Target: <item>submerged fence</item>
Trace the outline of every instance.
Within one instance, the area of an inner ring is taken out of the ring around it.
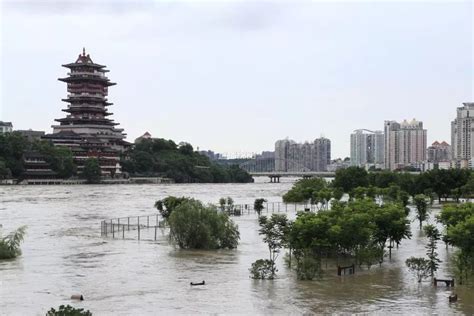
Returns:
[[[156,241],[158,237],[158,231],[166,227],[166,222],[160,214],[155,214],[115,218],[101,221],[101,236],[111,238],[147,240],[152,240]],[[301,211],[318,212],[320,205],[313,204],[306,204],[275,202],[263,203],[262,215],[274,213],[284,213]],[[235,205],[217,206],[218,210],[226,213],[230,216],[242,216],[257,215],[253,204],[233,204]]]
[[[165,222],[160,214],[154,214],[152,215],[146,215],[138,216],[124,217],[101,221],[101,236],[105,237],[120,238],[125,239],[126,235],[130,237],[129,231],[135,231],[137,232],[135,236],[140,240],[141,238],[141,232],[144,230],[154,229],[154,240],[157,240],[157,232],[159,228],[165,228]]]

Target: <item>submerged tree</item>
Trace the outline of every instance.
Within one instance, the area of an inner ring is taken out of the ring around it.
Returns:
[[[0,259],[11,259],[15,258],[21,254],[21,250],[20,245],[23,241],[26,233],[26,226],[23,226],[14,231],[13,231],[4,237],[0,236]]]
[[[250,272],[250,277],[253,279],[273,279],[274,276],[272,275],[273,267],[274,265],[272,261],[268,259],[260,259],[251,264],[253,265],[251,267],[249,270]]]
[[[169,196],[161,200],[156,201],[154,205],[163,217],[164,219],[168,219],[174,209],[184,202],[194,200],[194,199],[186,197],[179,197]]]
[[[260,216],[262,211],[264,208],[264,203],[268,200],[261,198],[259,198],[254,201],[254,209],[258,215],[259,216]]]
[[[170,237],[180,248],[187,249],[232,249],[237,247],[240,236],[237,225],[232,221],[226,213],[220,212],[213,206],[204,206],[200,201],[194,200],[188,200],[179,204],[173,211],[168,219],[170,227]]]
[[[263,241],[267,244],[269,252],[269,259],[266,261],[261,261],[261,259],[252,264],[251,272],[253,276],[255,271],[259,266],[260,275],[263,275],[272,280],[275,276],[277,271],[276,266],[276,259],[278,258],[280,251],[286,243],[287,235],[290,225],[290,223],[285,214],[273,214],[270,218],[263,216],[259,217],[259,223],[260,227],[259,234],[263,236]]]
[[[422,258],[410,257],[405,262],[410,272],[412,272],[416,277],[418,282],[421,283],[423,279],[425,279],[430,276],[430,263],[428,259]]]
[[[430,272],[430,276],[433,277],[438,268],[441,261],[438,257],[438,253],[436,252],[437,242],[441,239],[441,235],[438,229],[433,225],[428,225],[424,227],[424,231],[429,241],[426,247],[427,251],[426,253],[428,257],[429,261]]]
[[[92,314],[89,310],[85,310],[81,308],[75,308],[69,305],[66,306],[63,305],[59,306],[58,310],[51,308],[46,314],[46,316],[92,316]]]
[[[323,189],[327,188],[328,184],[324,179],[318,178],[310,178],[308,179],[301,179],[296,182],[293,186],[287,193],[283,195],[283,201],[287,203],[297,203],[304,202],[308,201],[312,199]]]
[[[422,194],[421,194],[414,196],[414,203],[416,207],[416,217],[418,220],[420,229],[422,229],[422,223],[428,219],[428,205],[426,196]]]

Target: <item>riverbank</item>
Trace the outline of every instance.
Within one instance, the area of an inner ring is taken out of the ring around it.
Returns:
[[[13,179],[8,179],[0,181],[0,185],[83,185],[88,183],[85,179],[26,179],[21,181]],[[99,184],[160,184],[170,184],[175,182],[171,178],[150,177],[131,177],[126,179],[105,179],[101,180]]]

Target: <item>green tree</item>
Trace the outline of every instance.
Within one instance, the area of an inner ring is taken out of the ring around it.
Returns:
[[[237,165],[227,165],[222,164],[218,161],[212,161],[207,157],[195,151],[191,145],[187,143],[181,143],[179,146],[171,140],[159,139],[145,139],[136,144],[133,148],[127,151],[122,157],[122,170],[133,175],[160,177],[168,177],[179,183],[195,182],[202,183],[224,183],[229,182],[244,183],[253,182],[253,179],[248,172],[242,169]]]
[[[437,220],[445,225],[446,229],[446,235],[442,237],[446,242],[460,249],[459,250],[454,257],[454,262],[460,282],[465,282],[474,271],[474,204],[470,203],[465,204],[449,205],[444,206],[440,214],[437,216]]]
[[[12,259],[17,257],[21,255],[21,250],[20,245],[23,241],[26,233],[26,226],[22,226],[8,234],[7,236],[3,237],[0,234],[0,260],[5,259]]]
[[[274,268],[274,264],[271,260],[267,259],[259,259],[254,262],[249,270],[250,272],[250,277],[253,279],[272,279],[275,277],[272,273]]]
[[[225,211],[226,207],[226,198],[223,197],[219,199],[219,204],[221,211]]]
[[[441,212],[437,217],[437,221],[443,224],[447,228],[454,226],[461,222],[463,222],[469,217],[474,214],[474,203],[466,203],[464,204],[450,204],[444,205]]]
[[[387,241],[389,241],[389,258],[391,258],[391,254],[393,243],[398,244],[404,239],[407,239],[411,237],[411,233],[408,219],[406,218],[406,214],[403,208],[397,204],[390,203],[377,207],[369,207],[375,227],[373,234],[374,241],[379,245],[383,253]]]
[[[276,274],[276,260],[279,254],[281,249],[286,245],[287,241],[287,236],[290,224],[285,214],[273,214],[270,218],[263,216],[259,217],[259,234],[263,236],[263,241],[267,244],[269,252],[269,261],[271,262],[270,271],[270,278],[274,278]]]
[[[9,133],[0,134],[0,157],[4,161],[5,165],[5,169],[9,169],[13,178],[20,178],[24,171],[23,156],[26,150],[31,149],[31,144],[28,143],[27,139],[17,132]]]
[[[429,216],[428,209],[428,205],[427,201],[426,196],[422,194],[419,194],[415,196],[413,200],[416,207],[416,213],[417,211],[416,217],[419,222],[419,226],[421,230],[422,228],[422,223],[428,219],[428,214]]]
[[[254,204],[254,209],[258,215],[259,216],[260,216],[262,211],[264,208],[264,203],[268,200],[261,198],[257,199],[255,199]]]
[[[438,270],[439,264],[442,261],[438,257],[438,253],[436,252],[437,242],[441,239],[441,235],[438,229],[433,225],[427,225],[424,227],[424,231],[429,241],[426,247],[427,251],[426,253],[428,257],[429,263],[430,273],[431,277],[434,277],[435,272]]]
[[[204,206],[200,201],[192,200],[181,202],[172,212],[168,219],[170,230],[170,237],[180,248],[187,249],[233,249],[237,247],[240,236],[238,228],[226,213],[220,212],[213,206]]]
[[[301,179],[296,182],[293,186],[287,193],[283,195],[283,201],[287,203],[296,203],[308,201],[317,196],[317,193],[323,189],[327,188],[327,183],[324,179],[318,178],[310,178],[308,179]]]
[[[41,141],[33,144],[33,148],[37,151],[43,156],[45,161],[48,163],[52,170],[56,172],[59,177],[64,178],[68,178],[76,173],[76,167],[73,160],[73,156],[71,150],[66,147],[56,146],[52,143],[48,141]]]
[[[0,157],[0,179],[6,179],[11,178],[12,174],[10,169],[6,167],[6,164],[2,157],[1,159]]]
[[[430,276],[430,263],[428,259],[422,258],[410,257],[405,262],[410,272],[412,272],[416,277],[418,282],[421,283],[423,279],[425,279]]]
[[[402,203],[403,207],[407,207],[409,203],[410,196],[409,195],[406,191],[400,191],[398,195],[398,200]]]
[[[84,168],[82,173],[82,177],[86,179],[87,183],[94,184],[100,183],[101,175],[101,170],[98,159],[94,158],[90,158],[86,160],[84,164]]]
[[[316,204],[321,204],[321,209],[325,209],[326,211],[329,207],[329,204],[333,196],[333,192],[331,189],[327,188],[323,188],[316,194],[316,198],[314,200],[318,203]]]
[[[173,211],[178,206],[184,202],[191,201],[193,201],[193,198],[169,196],[161,200],[157,200],[154,205],[158,210],[163,217],[163,218],[167,220]]]
[[[341,188],[347,193],[351,192],[354,189],[358,187],[364,187],[368,186],[368,174],[366,170],[362,168],[358,167],[348,167],[350,168],[336,170],[335,178],[333,182],[333,186]]]
[[[342,189],[335,187],[332,191],[332,195],[335,201],[340,201],[344,195],[344,191]]]
[[[366,195],[367,189],[364,187],[355,187],[351,192],[351,196],[356,199],[361,200],[359,199],[364,199]]]
[[[85,310],[81,308],[75,308],[69,305],[66,306],[62,305],[57,309],[59,310],[55,310],[53,307],[46,313],[46,316],[92,316],[92,314],[89,310]]]

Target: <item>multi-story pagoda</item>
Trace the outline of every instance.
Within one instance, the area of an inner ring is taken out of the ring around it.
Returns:
[[[68,77],[57,79],[67,83],[68,97],[61,100],[68,103],[67,108],[62,110],[67,113],[66,117],[54,120],[60,125],[52,125],[53,133],[43,137],[49,139],[56,145],[69,147],[73,153],[74,159],[78,167],[78,172],[81,173],[85,160],[89,158],[98,158],[103,176],[117,176],[121,171],[119,160],[121,152],[130,144],[124,140],[126,134],[119,128],[115,127],[119,124],[108,118],[114,113],[108,112],[107,107],[113,104],[107,101],[108,87],[114,85],[106,76],[106,66],[94,63],[89,55],[83,51],[74,63],[62,65],[70,70]]]

